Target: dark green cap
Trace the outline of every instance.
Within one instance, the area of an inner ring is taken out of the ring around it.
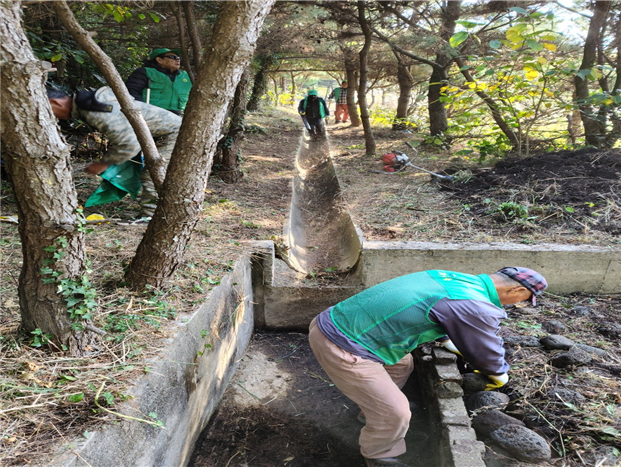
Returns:
[[[315,95],[318,95],[318,92],[315,90],[309,90],[308,93],[309,96],[313,95],[317,96]]]
[[[171,52],[179,56],[181,55],[181,50],[179,49],[157,48],[159,49],[154,49],[149,55],[149,60],[153,60],[157,57],[166,53]]]

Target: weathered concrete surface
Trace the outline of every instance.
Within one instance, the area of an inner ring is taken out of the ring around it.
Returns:
[[[545,276],[549,284],[549,292],[557,294],[581,293],[621,293],[621,250],[582,245],[575,246],[555,244],[527,245],[508,243],[498,243],[480,244],[476,243],[448,244],[417,242],[383,242],[373,241],[363,243],[362,274],[362,282],[367,287],[389,279],[410,273],[431,269],[443,269],[474,274],[493,272],[505,266],[522,266],[537,270]]]
[[[445,467],[484,467],[483,455],[485,451],[485,445],[476,439],[476,434],[473,428],[462,398],[463,392],[457,392],[450,398],[445,391],[440,391],[442,386],[460,381],[455,354],[438,347],[432,347],[428,344],[415,350],[413,354],[415,358],[415,374],[424,399],[425,406],[432,411],[431,418],[439,421],[431,426],[430,440],[439,448],[440,466]],[[443,398],[437,397],[442,392]]]
[[[314,315],[368,287],[401,275],[429,269],[445,269],[475,274],[492,272],[508,265],[516,265],[533,268],[542,273],[548,281],[550,293],[565,294],[577,292],[590,293],[621,293],[621,255],[621,251],[587,246],[494,244],[445,244],[410,242],[364,242],[360,260],[346,285],[331,287],[308,287],[305,282],[286,273],[280,261],[275,259],[273,242],[255,242],[259,252],[255,264],[255,292],[257,307],[256,321],[259,328],[306,330]]]
[[[60,446],[57,456],[38,464],[48,466],[79,466],[90,465],[94,467],[143,466],[182,466],[186,464],[198,436],[215,410],[247,347],[253,330],[253,303],[250,258],[245,258],[236,264],[233,272],[224,278],[221,285],[212,291],[206,303],[189,318],[178,323],[178,330],[156,360],[150,364],[151,372],[140,379],[130,393],[134,399],[114,408],[121,413],[133,417],[144,418],[153,411],[165,425],[165,430],[142,422],[124,419],[92,433],[88,440],[82,439],[67,440]]]
[[[350,216],[343,201],[341,188],[330,153],[329,139],[325,138],[314,140],[305,131],[298,150],[296,161],[297,174],[294,180],[292,197],[288,221],[284,229],[284,237],[289,249],[288,255],[292,266],[297,270],[305,273],[320,272],[329,269],[343,272],[349,270],[357,263],[360,253],[361,244]]]

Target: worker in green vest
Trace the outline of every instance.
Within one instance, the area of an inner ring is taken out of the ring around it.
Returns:
[[[329,110],[324,99],[318,96],[317,90],[309,90],[307,96],[299,102],[298,111],[303,121],[305,127],[308,131],[312,138],[324,137],[323,119],[329,115]]]
[[[508,382],[509,365],[506,361],[502,338],[498,335],[500,320],[508,317],[501,306],[528,300],[535,307],[537,297],[548,287],[545,278],[534,270],[521,267],[505,267],[493,273],[474,275],[442,270],[429,270],[398,277],[373,286],[327,309],[312,320],[309,330],[310,345],[321,366],[340,390],[362,409],[357,419],[366,424],[361,430],[359,442],[366,467],[409,467],[396,457],[406,452],[405,435],[410,425],[411,411],[407,397],[401,391],[413,369],[414,363],[410,352],[423,343],[439,340],[445,348],[461,355],[474,367],[489,378],[486,390],[498,389]]]
[[[136,100],[148,103],[181,115],[187,104],[192,83],[187,72],[180,70],[180,60],[179,51],[166,48],[160,48],[152,51],[149,56],[149,60],[145,61],[143,66],[133,71],[126,81],[127,89]]]

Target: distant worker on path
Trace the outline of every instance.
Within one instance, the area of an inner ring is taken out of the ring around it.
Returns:
[[[145,61],[142,67],[138,68],[131,73],[126,82],[127,89],[136,100],[166,109],[178,115],[182,114],[187,104],[190,91],[193,85],[187,72],[180,70],[180,57],[177,52],[167,48],[160,48],[152,51],[149,56],[149,60]]]
[[[85,168],[86,172],[99,175],[111,166],[118,166],[134,158],[142,150],[132,127],[123,113],[113,91],[108,87],[103,87],[95,91],[80,91],[72,98],[61,90],[48,87],[47,91],[54,115],[58,118],[66,120],[73,118],[81,119],[105,135],[109,141],[108,149],[101,162],[92,163]],[[142,114],[152,135],[155,139],[160,156],[168,163],[175,144],[182,121],[181,117],[161,108],[141,102],[134,103]],[[148,223],[155,210],[158,195],[155,189],[151,192],[149,188],[154,186],[148,171],[138,161],[129,167],[135,167],[142,183],[142,189],[140,198],[141,210],[138,219],[131,224]],[[123,181],[129,181],[131,177],[120,174],[109,180],[117,189]]]
[[[335,118],[335,123],[349,123],[349,113],[347,103],[348,83],[345,79],[339,87],[335,88],[328,97],[329,101],[333,99],[336,101],[336,109],[334,114]]]
[[[327,116],[329,116],[329,110],[324,99],[318,96],[317,90],[309,90],[307,97],[303,99],[299,102],[298,111],[301,116],[306,128],[311,135],[316,138],[324,135],[323,119]]]
[[[413,370],[413,358],[410,352],[423,343],[442,338],[444,347],[463,356],[467,361],[491,379],[485,390],[497,389],[507,383],[509,367],[504,357],[503,339],[497,335],[501,319],[508,317],[501,306],[529,300],[535,305],[535,297],[545,290],[547,283],[542,275],[530,269],[519,267],[505,267],[492,274],[473,275],[441,270],[430,270],[402,276],[373,286],[323,311],[310,323],[309,341],[313,352],[324,370],[340,390],[360,407],[359,419],[365,423],[360,434],[359,442],[367,467],[391,466],[396,467],[409,467],[396,457],[406,452],[405,436],[410,424],[411,412],[408,399],[401,391]]]

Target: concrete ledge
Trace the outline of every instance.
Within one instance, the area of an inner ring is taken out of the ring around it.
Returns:
[[[445,350],[427,344],[414,351],[415,363],[415,373],[422,393],[424,405],[431,410],[431,418],[440,422],[432,425],[432,431],[430,439],[436,440],[439,444],[440,466],[445,467],[485,467],[483,456],[485,452],[485,445],[477,439],[462,398],[463,394],[461,387],[455,385],[456,380],[461,383],[462,379],[456,364],[456,356]],[[452,391],[442,391],[442,397],[438,397],[439,388],[454,387]]]
[[[595,294],[606,293],[621,293],[621,250],[583,245],[576,246],[556,244],[528,245],[508,243],[497,243],[481,244],[477,243],[447,244],[419,242],[383,242],[373,241],[363,243],[362,260],[362,283],[368,287],[383,281],[406,274],[431,269],[443,269],[475,274],[492,272],[506,266],[520,266],[532,268],[543,274],[549,283],[549,291],[556,294],[565,294],[578,292]]]
[[[223,278],[222,283],[211,292],[207,301],[189,319],[178,321],[178,329],[155,361],[150,364],[151,372],[140,379],[129,392],[133,399],[114,408],[121,414],[141,418],[153,411],[164,424],[165,429],[132,420],[122,419],[92,433],[88,440],[82,438],[65,441],[60,447],[56,456],[37,465],[52,466],[77,466],[91,465],[95,467],[142,466],[184,466],[188,461],[196,440],[214,412],[248,345],[253,329],[253,303],[250,258],[246,258],[235,264],[233,272]]]

